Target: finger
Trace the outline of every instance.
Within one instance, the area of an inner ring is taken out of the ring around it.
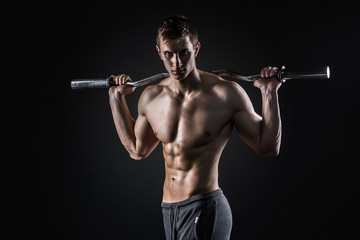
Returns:
[[[129,75],[125,75],[125,83],[129,81],[131,81],[131,79]]]
[[[258,88],[260,88],[260,85],[258,80],[257,80],[253,82],[253,85]]]
[[[268,76],[269,66],[262,68],[261,77],[264,78],[268,78]]]
[[[275,74],[274,69],[272,66],[269,70],[269,76],[270,78],[274,76]]]
[[[122,85],[123,85],[123,74],[119,76],[119,84]]]
[[[117,75],[114,79],[114,80],[116,84],[117,85],[121,85],[121,77],[125,74],[119,74],[121,75]]]
[[[118,85],[119,85],[119,76],[115,76],[114,79],[115,84]]]
[[[122,77],[122,85],[123,85],[127,84],[125,83],[132,80],[131,79],[129,75],[125,75],[125,73]]]
[[[121,81],[121,85],[125,85],[126,83],[126,76],[128,75],[122,74],[120,79]]]
[[[114,86],[113,86],[109,88],[108,92],[109,94],[113,94],[114,92]]]
[[[265,72],[266,68],[262,68],[261,71],[260,76],[261,74],[261,78],[265,78]]]
[[[279,67],[272,67],[270,73],[270,77],[276,77],[277,74],[279,69],[277,68]]]
[[[272,68],[273,67],[269,66],[266,68],[266,70],[265,74],[266,78],[269,78],[270,77],[270,73]]]

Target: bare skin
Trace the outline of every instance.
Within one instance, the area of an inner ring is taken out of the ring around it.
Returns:
[[[281,123],[277,91],[281,84],[274,76],[278,69],[270,67],[262,68],[261,73],[262,77],[254,82],[254,86],[258,87],[261,91],[263,104],[262,109],[262,117],[255,112],[251,102],[245,91],[237,83],[225,80],[220,77],[196,68],[195,58],[200,48],[200,42],[193,47],[189,37],[178,40],[161,41],[160,46],[156,46],[159,55],[170,76],[156,85],[149,86],[143,91],[138,104],[138,117],[135,121],[131,116],[125,100],[125,96],[132,93],[136,88],[128,86],[126,82],[131,80],[128,75],[122,74],[115,77],[115,82],[119,85],[109,88],[109,99],[114,121],[120,140],[132,158],[137,160],[146,158],[161,141],[166,172],[163,190],[163,202],[177,202],[218,189],[218,165],[221,154],[229,138],[234,127],[242,139],[259,154],[266,156],[275,156],[279,152],[281,137]]]

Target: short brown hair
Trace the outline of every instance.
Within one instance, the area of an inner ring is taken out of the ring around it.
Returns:
[[[184,37],[189,36],[191,41],[194,47],[198,42],[198,34],[197,30],[195,26],[190,19],[181,15],[176,15],[174,16],[168,17],[161,21],[161,22],[158,27],[156,39],[156,43],[159,47],[161,38],[165,41],[170,39],[173,40],[184,38]]]

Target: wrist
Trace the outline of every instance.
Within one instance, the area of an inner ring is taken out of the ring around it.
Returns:
[[[276,103],[278,102],[278,98],[277,89],[271,88],[265,88],[261,90],[262,98],[263,103],[266,103],[271,105]]]
[[[266,86],[262,86],[264,87],[260,88],[262,94],[267,95],[276,95],[279,88],[280,87],[274,87]]]
[[[123,94],[117,91],[113,91],[115,92],[109,93],[109,98],[110,102],[123,102],[121,101],[125,100],[125,94]]]

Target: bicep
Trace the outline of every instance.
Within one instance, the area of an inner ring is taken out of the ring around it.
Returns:
[[[136,140],[137,152],[141,155],[146,155],[150,154],[157,145],[159,141],[156,137],[150,125],[145,116],[141,115],[139,115],[139,116],[135,122],[134,132]]]
[[[151,126],[144,115],[139,115],[135,123],[135,128],[134,130],[137,141],[145,143],[151,140],[152,142],[154,141],[158,141],[158,140],[155,135]]]
[[[148,154],[155,148],[159,141],[157,137],[156,137],[152,128],[145,114],[146,104],[149,100],[148,94],[144,94],[140,97],[138,105],[138,117],[135,122],[134,132],[136,140],[137,149],[141,152]]]
[[[260,138],[260,123],[262,118],[257,114],[254,112],[240,111],[236,111],[238,112],[235,112],[232,119],[232,123],[240,137],[249,145],[253,148],[256,147],[259,142]]]
[[[236,90],[232,100],[235,104],[235,109],[234,113],[232,117],[232,123],[240,137],[249,145],[253,148],[255,148],[259,142],[260,138],[260,129],[262,117],[255,112],[253,105],[245,91],[241,87]]]

